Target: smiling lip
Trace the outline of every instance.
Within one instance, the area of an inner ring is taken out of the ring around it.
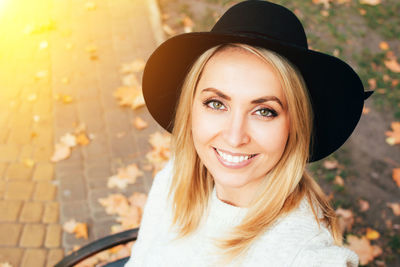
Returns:
[[[220,163],[224,166],[228,168],[235,169],[242,168],[250,164],[251,162],[258,154],[256,154],[247,160],[237,163],[229,162],[223,159],[216,150],[217,149],[213,147],[215,154]],[[235,156],[236,155],[244,155],[235,153],[237,154],[228,153]],[[225,153],[226,153],[225,151],[221,150],[219,150]]]

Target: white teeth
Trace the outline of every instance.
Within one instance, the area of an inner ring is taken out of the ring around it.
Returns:
[[[245,161],[243,160],[247,160],[251,157],[249,155],[243,156],[233,156],[222,152],[218,150],[216,150],[221,157],[225,160],[232,163],[239,163]]]

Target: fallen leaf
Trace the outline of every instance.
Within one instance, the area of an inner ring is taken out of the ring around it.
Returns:
[[[325,9],[323,10],[320,11],[320,12],[323,17],[328,17],[329,15],[329,11]]]
[[[142,212],[144,209],[144,207],[147,200],[147,195],[145,193],[135,192],[128,198],[130,204],[138,207],[141,208]]]
[[[27,100],[30,102],[34,102],[37,98],[37,94],[35,93],[31,93],[33,94],[28,95]]]
[[[139,170],[139,169],[136,164],[131,164],[124,168],[119,168],[118,171],[117,175],[115,175],[111,176],[108,180],[107,187],[112,188],[116,187],[120,189],[125,189],[128,184],[134,184],[136,181],[137,177],[142,176],[143,172]]]
[[[377,5],[381,3],[381,0],[360,0],[360,4],[372,5],[374,5],[372,6]]]
[[[73,102],[73,97],[69,95],[62,95],[61,98],[62,102],[66,104],[68,104],[72,102]]]
[[[2,262],[1,264],[0,262],[0,267],[14,267],[8,262]]]
[[[34,123],[35,122],[39,122],[40,120],[40,116],[38,115],[34,115],[33,118]]]
[[[396,58],[394,57],[391,58],[386,60],[384,60],[384,63],[387,68],[393,72],[398,73],[400,73],[400,64],[398,63]]]
[[[86,133],[82,133],[84,132],[80,133],[76,136],[76,143],[82,146],[85,146],[89,144],[90,142],[89,138],[87,137]]]
[[[364,236],[363,235],[360,239],[356,236],[352,235],[347,235],[346,239],[349,244],[348,247],[346,244],[345,246],[352,250],[359,256],[359,260],[361,265],[365,265],[372,261],[373,259],[381,254],[382,254],[382,249],[378,246],[375,245],[371,246],[370,241]]]
[[[339,228],[341,229],[342,234],[346,231],[350,231],[354,222],[353,212],[350,210],[346,209],[338,208],[335,212],[338,217]]]
[[[77,238],[81,238],[88,239],[88,235],[87,224],[85,223],[77,223],[75,228],[74,230],[76,239]]]
[[[325,7],[324,8],[328,9],[330,6],[329,0],[313,0],[311,1],[315,4],[321,4]]]
[[[400,216],[400,203],[387,203],[387,206],[391,208],[393,212],[394,215],[399,216]]]
[[[128,200],[124,195],[120,194],[112,194],[105,198],[101,198],[98,200],[101,205],[106,208],[106,213],[111,215],[115,214],[122,215],[127,213],[129,209],[129,204]]]
[[[41,43],[40,41],[39,48],[41,50],[43,50],[47,48],[48,46],[48,42],[46,41],[42,41]]]
[[[71,219],[69,220],[63,224],[63,228],[65,232],[69,233],[73,233],[77,223],[75,219]]]
[[[130,73],[128,74],[123,76],[122,79],[122,83],[124,86],[131,87],[139,87],[140,85],[135,75],[135,74]]]
[[[43,70],[38,72],[37,72],[35,76],[35,78],[40,79],[44,78],[48,76],[48,72],[47,70]]]
[[[378,232],[375,230],[368,227],[366,231],[366,238],[370,240],[375,240],[379,238],[380,236],[379,232]]]
[[[360,211],[363,212],[364,212],[368,210],[370,206],[369,207],[369,202],[365,200],[359,199],[358,203],[359,201]]]
[[[69,84],[69,78],[67,77],[63,77],[61,80],[62,83],[65,84]]]
[[[122,106],[129,106],[133,109],[137,109],[145,104],[142,92],[141,87],[132,87],[122,86],[124,87],[120,87],[114,92],[114,96],[119,100],[119,104]]]
[[[172,29],[169,25],[165,24],[163,24],[162,27],[165,33],[167,33],[169,35],[175,35],[176,33],[176,31]]]
[[[148,123],[141,118],[137,116],[133,122],[133,126],[134,125],[136,129],[141,130],[147,127],[148,127]]]
[[[368,78],[368,83],[370,87],[371,90],[375,90],[377,86],[377,82],[376,79],[372,78],[370,78],[369,80]]]
[[[134,73],[142,71],[144,69],[146,62],[142,59],[137,59],[130,63],[126,63],[122,64],[120,71],[120,72],[124,74],[129,73]]]
[[[400,168],[394,168],[392,173],[392,177],[394,181],[395,181],[398,187],[400,187]]]
[[[75,147],[77,144],[76,136],[71,134],[72,133],[67,133],[60,138],[60,143],[65,145],[66,146],[71,147]]]
[[[389,137],[385,141],[390,145],[400,144],[400,122],[392,122],[391,125],[392,131],[387,131],[386,130],[385,135]]]
[[[24,158],[23,162],[25,166],[30,168],[34,166],[35,163],[34,160],[33,160],[29,158],[25,159]]]
[[[369,113],[370,112],[370,108],[364,106],[362,112],[362,114],[366,114],[365,115]]]
[[[146,157],[151,164],[152,164],[154,169],[153,174],[154,175],[160,170],[164,167],[165,163],[169,160],[171,152],[170,151],[171,135],[168,133],[161,134],[160,132],[156,132],[152,134],[151,133],[149,140],[149,142],[152,146],[152,150],[146,154]]]
[[[187,33],[192,32],[193,30],[193,28],[194,24],[192,20],[189,16],[185,15],[182,20],[182,21],[184,28],[184,32]]]
[[[366,16],[367,11],[364,9],[360,8],[359,11],[360,15],[364,16],[365,14]]]
[[[329,170],[336,169],[338,166],[338,161],[336,160],[325,160],[323,163],[324,168]]]
[[[389,75],[385,74],[383,76],[383,80],[385,83],[390,81],[390,79]]]
[[[380,49],[385,51],[389,49],[389,46],[387,42],[383,41],[379,44]]]
[[[96,8],[96,4],[93,2],[88,2],[85,4],[85,8],[88,10],[95,10]]]
[[[53,162],[57,162],[64,159],[68,158],[71,154],[71,148],[68,146],[67,145],[58,143],[55,146],[54,152],[51,158],[52,163]]]
[[[337,175],[337,177],[336,175],[333,183],[337,185],[344,186],[344,181],[342,177]]]

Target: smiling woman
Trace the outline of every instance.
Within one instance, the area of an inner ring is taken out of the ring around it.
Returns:
[[[343,61],[308,49],[306,36],[300,22],[293,13],[281,6],[264,1],[244,1],[230,8],[221,18],[210,32],[183,34],[167,40],[151,56],[144,71],[143,90],[147,107],[158,123],[172,133],[172,158],[165,167],[155,178],[145,209],[138,238],[127,266],[325,266],[358,266],[358,256],[343,246],[335,213],[321,188],[305,170],[307,162],[315,161],[327,156],[342,145],[354,129],[360,117],[364,99],[371,94],[365,93],[358,75]]]

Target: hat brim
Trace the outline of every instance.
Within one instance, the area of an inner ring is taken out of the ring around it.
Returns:
[[[364,100],[364,91],[362,83],[359,77],[349,65],[335,57],[315,51],[269,39],[268,37],[249,34],[224,34],[209,32],[196,32],[183,34],[170,38],[159,46],[148,59],[143,76],[143,93],[147,108],[155,120],[167,131],[172,132],[176,101],[178,101],[183,80],[194,62],[205,50],[217,45],[227,43],[242,43],[266,48],[276,52],[283,56],[296,66],[301,73],[307,86],[312,103],[314,116],[313,143],[310,149],[310,155],[309,162],[320,160],[337,150],[348,138],[354,130],[361,116]]]

